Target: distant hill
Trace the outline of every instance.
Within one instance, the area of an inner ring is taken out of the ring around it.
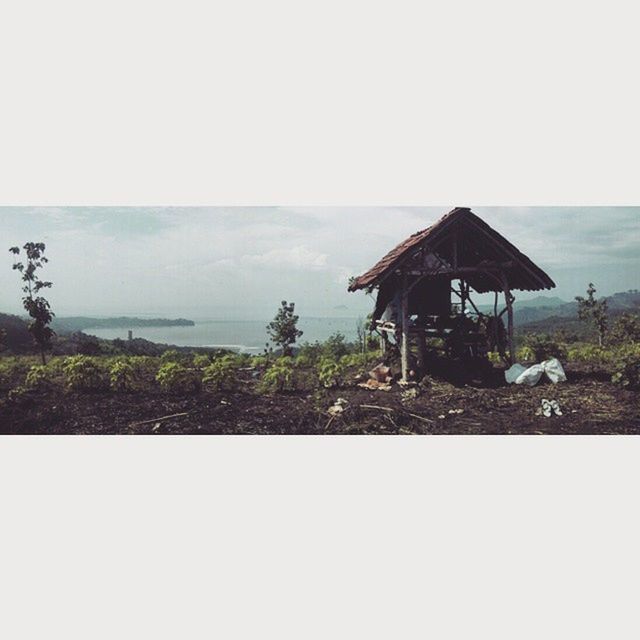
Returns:
[[[24,353],[33,349],[33,340],[31,335],[28,330],[28,323],[23,319],[18,316],[0,313],[0,329],[4,329],[6,333],[4,344],[7,350],[16,353]]]
[[[52,324],[52,328],[59,333],[68,332],[82,331],[86,329],[101,329],[105,328],[124,329],[129,329],[147,327],[195,326],[194,321],[181,318],[177,319],[164,319],[160,318],[150,319],[143,319],[135,317],[98,318],[82,317],[56,317]]]
[[[540,333],[552,333],[560,330],[583,336],[590,332],[588,325],[577,318],[578,305],[575,301],[552,307],[539,307],[527,309],[517,309],[517,302],[514,317],[517,333],[535,332]],[[608,305],[610,319],[614,320],[624,313],[635,313],[640,314],[640,290],[631,290],[626,292],[620,292],[606,298]]]

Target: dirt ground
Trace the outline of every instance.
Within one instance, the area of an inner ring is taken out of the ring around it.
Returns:
[[[503,385],[498,375],[488,386],[456,385],[441,379],[429,379],[407,394],[396,384],[390,392],[370,391],[351,385],[336,389],[268,395],[259,395],[248,381],[241,391],[224,393],[203,392],[191,395],[170,395],[159,391],[124,394],[108,392],[90,394],[51,392],[31,392],[19,400],[0,399],[0,432],[6,434],[633,434],[640,433],[640,393],[616,388],[606,377],[578,370],[568,370],[568,382],[555,385],[544,382],[533,388]],[[564,415],[547,418],[536,414],[543,398],[558,401]],[[333,418],[326,411],[340,397],[346,401],[344,414]]]

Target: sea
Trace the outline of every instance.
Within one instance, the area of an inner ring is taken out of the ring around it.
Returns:
[[[199,347],[222,348],[244,353],[254,354],[263,352],[268,341],[267,328],[269,321],[243,320],[200,320],[193,326],[157,327],[131,327],[134,338],[142,338],[157,343],[186,347]],[[297,345],[307,342],[323,341],[337,332],[343,334],[347,341],[356,341],[358,318],[339,317],[325,318],[301,317],[298,323],[298,328],[303,331],[302,337],[298,339]],[[83,332],[105,339],[128,339],[128,328],[108,329],[88,329]]]

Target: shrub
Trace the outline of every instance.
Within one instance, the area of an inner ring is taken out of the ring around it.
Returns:
[[[251,359],[251,366],[258,368],[260,368],[264,367],[268,364],[269,360],[266,356],[253,356]]]
[[[168,363],[179,363],[183,359],[179,353],[175,350],[171,349],[164,352],[161,354],[160,359],[163,364]]]
[[[349,354],[349,349],[343,334],[337,332],[327,339],[322,347],[322,352],[324,356],[337,360],[343,356]]]
[[[286,356],[282,356],[274,361],[264,374],[261,384],[261,390],[269,392],[281,392],[295,389],[294,363],[293,358]]]
[[[324,357],[318,362],[317,369],[318,378],[323,387],[329,388],[337,386],[341,384],[344,371],[344,367],[340,362],[328,357]]]
[[[30,389],[36,389],[46,387],[51,381],[51,373],[47,366],[43,365],[34,365],[29,370],[26,376],[25,382],[25,386]]]
[[[175,362],[167,362],[160,367],[156,376],[156,380],[160,385],[162,389],[169,392],[184,393],[195,392],[199,390],[201,386],[201,380],[198,372],[194,370],[186,368],[182,364]]]
[[[18,358],[12,357],[14,358],[4,358],[0,359],[0,386],[14,386],[19,380],[23,380],[31,365],[29,363],[26,359]]]
[[[567,354],[565,346],[546,334],[527,334],[524,338],[524,349],[529,349],[522,355],[529,355],[534,357],[525,357],[524,360],[533,360],[537,362],[541,362],[553,357],[562,360],[566,358]]]
[[[228,355],[215,360],[204,369],[203,376],[203,383],[211,386],[215,391],[226,390],[232,390],[237,387],[238,381],[238,360],[233,356]]]
[[[68,388],[79,391],[94,391],[102,389],[106,386],[105,373],[98,363],[93,357],[82,355],[78,355],[65,358],[62,368],[65,382]]]
[[[636,342],[640,342],[640,316],[628,313],[625,313],[618,318],[614,324],[610,333],[610,341],[615,344],[624,344]]]
[[[322,354],[323,347],[320,343],[316,341],[315,343],[306,342],[302,344],[298,352],[298,357],[304,357],[304,359],[309,361],[310,365],[311,364],[315,363]]]
[[[601,367],[610,364],[613,360],[614,356],[613,352],[594,344],[582,344],[584,345],[575,346],[569,349],[567,355],[569,361],[585,363],[595,367]]]
[[[196,354],[193,358],[193,366],[199,369],[204,369],[210,365],[213,361],[210,355],[206,354]]]
[[[128,360],[117,360],[112,365],[109,372],[110,386],[113,391],[126,392],[134,390],[136,385],[136,377],[134,367]]]
[[[311,366],[313,362],[311,357],[305,353],[300,353],[295,359],[295,367],[307,367]]]
[[[640,349],[629,349],[622,353],[621,356],[614,366],[612,378],[613,383],[628,389],[640,389]]]

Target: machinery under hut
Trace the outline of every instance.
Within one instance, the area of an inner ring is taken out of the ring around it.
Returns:
[[[383,345],[395,344],[400,349],[403,382],[410,381],[412,345],[417,353],[418,367],[425,371],[428,351],[439,348],[448,358],[465,359],[483,358],[490,351],[497,351],[507,364],[514,364],[513,314],[514,290],[538,291],[555,288],[555,282],[512,244],[467,208],[455,208],[430,227],[411,236],[392,250],[368,271],[351,282],[349,291],[365,290],[369,292],[377,291],[377,298],[371,326],[381,335]],[[472,292],[480,294],[494,293],[493,310],[481,312],[472,299]]]

